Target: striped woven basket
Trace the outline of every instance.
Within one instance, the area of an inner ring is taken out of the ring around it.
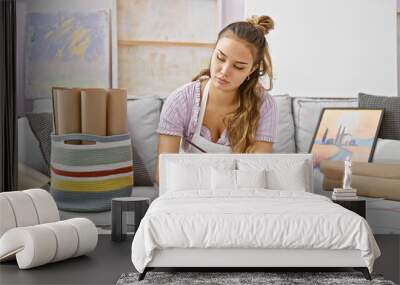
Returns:
[[[106,211],[111,209],[111,199],[116,197],[131,196],[133,183],[132,148],[130,135],[99,136],[79,134],[69,134],[67,135],[52,135],[51,158],[51,192],[56,202],[59,209],[70,211],[87,212],[93,212]],[[64,142],[70,140],[96,141],[96,144],[82,145],[65,144]]]

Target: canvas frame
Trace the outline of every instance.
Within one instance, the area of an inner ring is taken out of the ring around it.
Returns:
[[[325,112],[328,110],[346,110],[350,111],[355,110],[369,110],[374,111],[378,110],[381,111],[377,122],[377,126],[375,130],[374,129],[373,142],[371,146],[367,162],[371,162],[373,156],[377,141],[378,134],[380,129],[384,112],[384,108],[368,108],[346,107],[327,107],[322,109],[319,118],[318,124],[314,132],[309,148],[308,153],[312,153],[316,137],[320,129],[322,120],[323,120]]]
[[[80,12],[84,11],[88,13],[103,10],[108,12],[107,43],[108,51],[106,51],[107,57],[107,70],[101,76],[107,77],[107,82],[102,86],[97,86],[100,88],[116,88],[118,85],[118,74],[117,23],[117,0],[95,0],[86,2],[78,0],[63,1],[59,0],[42,0],[30,1],[24,0],[18,2],[16,12],[21,23],[17,32],[17,47],[16,51],[19,64],[17,64],[17,97],[24,101],[29,101],[29,103],[24,102],[24,112],[37,112],[36,108],[33,102],[41,102],[38,100],[51,100],[52,86],[77,87],[91,87],[85,84],[70,82],[67,84],[62,84],[55,82],[49,84],[47,92],[40,96],[28,95],[27,88],[27,65],[31,63],[28,58],[27,43],[27,34],[26,25],[28,14],[33,12],[48,13],[57,13],[61,11],[68,12]],[[46,104],[42,111],[46,112],[51,111]]]

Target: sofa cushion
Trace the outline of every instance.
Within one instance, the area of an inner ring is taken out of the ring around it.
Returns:
[[[373,162],[396,164],[400,164],[400,140],[378,139],[375,148],[373,158]]]
[[[133,141],[133,156],[134,176],[135,186],[149,186],[153,185],[154,172],[157,155],[158,135],[156,131],[159,121],[161,106],[161,100],[155,97],[129,97],[127,105],[129,130]]]
[[[48,169],[50,165],[50,158],[51,146],[50,137],[52,130],[53,132],[52,114],[48,112],[43,112],[41,113],[27,113],[26,116],[32,131],[39,143],[40,149],[46,164]],[[49,172],[45,173],[49,175]]]
[[[47,174],[50,172],[41,151],[41,147],[40,143],[33,132],[28,121],[27,117],[22,117],[18,119],[18,161],[42,173]]]
[[[358,107],[357,98],[293,98],[293,110],[295,130],[296,153],[305,153],[309,152],[310,145],[315,131],[317,127],[322,109],[330,107]]]
[[[278,112],[278,116],[277,137],[275,142],[273,145],[273,153],[295,153],[295,134],[293,118],[292,113],[292,107],[291,98],[287,95],[276,95],[272,97],[274,98],[277,106]]]
[[[363,93],[359,93],[359,108],[384,108],[384,113],[382,122],[378,136],[380,138],[387,139],[400,140],[400,97],[390,97],[369,95]]]

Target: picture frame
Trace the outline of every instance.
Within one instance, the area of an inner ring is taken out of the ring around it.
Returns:
[[[372,159],[377,139],[377,136],[381,125],[384,109],[378,108],[323,108],[321,112],[318,124],[313,136],[309,150],[313,155],[314,167],[319,167],[321,160],[345,160],[348,156],[352,161],[361,162],[370,162]]]

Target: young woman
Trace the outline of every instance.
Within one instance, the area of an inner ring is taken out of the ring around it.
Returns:
[[[276,136],[277,112],[275,102],[268,92],[272,87],[272,64],[265,35],[273,28],[273,20],[267,16],[253,17],[246,21],[236,22],[225,27],[219,34],[209,67],[194,78],[192,82],[177,89],[168,97],[163,107],[157,131],[160,135],[158,149],[158,153],[198,152],[219,153],[270,153]],[[264,89],[259,83],[259,77],[265,74],[269,76],[269,89]],[[155,174],[156,183],[158,183],[158,159]]]

